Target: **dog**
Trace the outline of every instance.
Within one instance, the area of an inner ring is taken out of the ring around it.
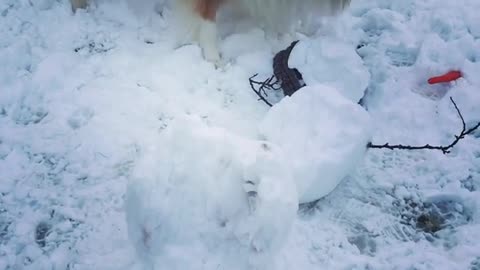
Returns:
[[[217,13],[223,6],[230,5],[235,10],[241,10],[252,17],[260,26],[264,27],[267,31],[279,33],[290,33],[300,19],[315,16],[330,16],[338,14],[350,5],[351,0],[171,0],[173,5],[174,18],[176,23],[179,40],[186,39],[185,42],[193,41],[198,43],[202,49],[204,57],[208,60],[212,62],[218,63],[221,59],[217,44]],[[74,13],[77,9],[87,7],[89,0],[70,0]]]

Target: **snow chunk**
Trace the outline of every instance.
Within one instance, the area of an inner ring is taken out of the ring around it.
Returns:
[[[40,10],[46,10],[51,9],[53,5],[56,2],[53,0],[39,0],[35,1],[31,1],[30,3],[34,6]]]
[[[337,88],[341,94],[352,101],[357,102],[362,98],[370,80],[370,74],[368,70],[364,65],[362,60],[351,45],[334,39],[321,37],[321,39],[311,40],[303,40],[296,45],[292,51],[289,60],[289,67],[298,69],[302,75],[304,80],[307,85],[322,84]]]
[[[178,269],[196,269],[200,265],[222,265],[222,269],[251,269],[251,265],[264,265],[259,269],[269,269],[264,267],[279,250],[286,239],[296,215],[298,204],[297,193],[291,172],[284,166],[285,160],[277,147],[266,142],[245,139],[229,133],[224,129],[206,126],[200,120],[176,121],[160,134],[158,144],[150,146],[142,156],[127,187],[126,208],[129,236],[134,243],[141,258],[147,263],[158,262],[164,265],[168,261]]]
[[[308,202],[316,200],[330,193],[356,166],[362,159],[366,149],[366,145],[370,138],[370,118],[367,112],[360,106],[343,97],[339,92],[328,86],[317,85],[303,87],[290,97],[285,97],[268,112],[260,128],[262,134],[271,142],[280,146],[289,158],[289,164],[293,170],[301,203]]]

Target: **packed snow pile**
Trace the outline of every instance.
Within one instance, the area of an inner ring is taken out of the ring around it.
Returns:
[[[369,116],[363,108],[342,96],[336,89],[326,86],[316,85],[302,88],[291,97],[287,97],[269,111],[260,126],[260,136],[266,141],[255,141],[234,134],[222,128],[209,126],[197,118],[173,121],[160,135],[156,142],[148,146],[138,161],[127,190],[127,216],[130,237],[144,263],[157,265],[170,260],[176,269],[192,269],[199,264],[228,266],[228,269],[242,269],[250,264],[259,269],[268,269],[287,238],[299,203],[313,201],[327,195],[358,165],[365,153],[370,130]]]
[[[145,150],[135,169],[127,189],[126,205],[129,234],[142,260],[160,268],[167,262],[171,262],[169,269],[197,269],[199,265],[204,265],[205,269],[214,269],[218,264],[227,269],[270,269],[270,265],[287,238],[296,215],[298,201],[296,188],[285,157],[278,147],[264,141],[249,140],[230,133],[225,129],[208,126],[197,119],[177,120],[161,133],[157,142]]]
[[[337,88],[340,93],[354,102],[358,102],[363,96],[370,80],[370,73],[360,57],[353,47],[340,40],[329,37],[323,37],[318,39],[306,40],[302,40],[292,50],[289,60],[289,67],[298,69],[302,74],[304,82],[308,85],[322,84]]]
[[[369,116],[364,109],[344,97],[331,87],[316,85],[302,88],[291,97],[287,97],[269,111],[260,127],[264,141],[249,140],[221,128],[209,126],[197,118],[173,121],[160,135],[157,142],[147,147],[139,160],[127,188],[127,217],[130,237],[143,261],[150,264],[160,264],[165,261],[171,261],[176,269],[192,269],[199,264],[228,266],[228,269],[242,269],[250,264],[259,269],[268,269],[287,238],[295,218],[298,202],[309,202],[327,195],[358,165],[365,153],[370,130]]]
[[[260,126],[262,135],[268,140],[280,146],[289,158],[288,166],[292,168],[299,193],[300,202],[308,202],[316,200],[328,194],[349,174],[353,171],[362,159],[366,151],[366,146],[371,135],[371,126],[369,114],[359,105],[342,96],[335,88],[317,84],[312,86],[307,86],[300,89],[290,97],[285,97],[269,111]]]

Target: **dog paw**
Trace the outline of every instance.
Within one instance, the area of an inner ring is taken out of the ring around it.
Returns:
[[[228,61],[221,56],[222,55],[217,52],[218,53],[205,53],[204,51],[204,59],[209,62],[213,64],[217,70],[225,70],[229,63]]]
[[[220,54],[217,49],[211,48],[204,48],[203,51],[204,58],[208,61],[213,63],[217,63],[221,62],[221,58]]]

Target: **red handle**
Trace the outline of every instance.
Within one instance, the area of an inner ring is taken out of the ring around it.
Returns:
[[[453,81],[458,79],[462,77],[462,73],[459,71],[451,71],[449,72],[439,76],[430,78],[428,81],[429,84],[445,83]]]

